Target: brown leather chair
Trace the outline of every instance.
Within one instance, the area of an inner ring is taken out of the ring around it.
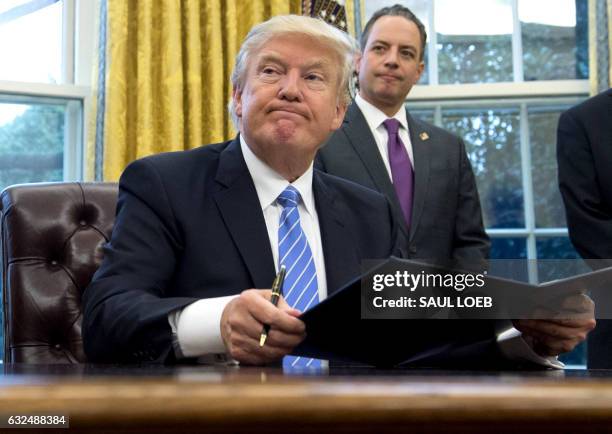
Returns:
[[[3,274],[4,359],[6,363],[86,363],[81,336],[81,296],[102,260],[102,246],[109,238],[114,221],[117,196],[117,183],[78,183],[63,183],[26,184],[9,187],[1,193],[2,268]]]

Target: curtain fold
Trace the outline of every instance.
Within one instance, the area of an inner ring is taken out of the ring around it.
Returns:
[[[98,75],[94,85],[94,107],[90,113],[87,155],[86,178],[108,181],[116,181],[128,163],[135,159],[161,152],[191,149],[201,145],[229,139],[235,134],[226,108],[231,92],[230,76],[235,56],[242,40],[253,25],[278,14],[301,13],[300,0],[101,0]]]
[[[612,52],[612,0],[589,0],[589,59],[590,91],[592,96],[612,87],[612,65],[610,62],[610,55]]]

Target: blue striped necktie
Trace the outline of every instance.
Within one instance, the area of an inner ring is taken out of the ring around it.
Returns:
[[[300,218],[297,206],[300,199],[300,193],[290,184],[277,198],[278,203],[283,207],[279,224],[278,239],[279,251],[279,267],[284,264],[287,270],[283,288],[283,295],[286,301],[290,306],[303,312],[319,302],[317,276],[313,255],[304,232],[300,224]],[[283,368],[287,369],[304,368],[321,368],[321,360],[306,357],[286,356],[283,360]]]

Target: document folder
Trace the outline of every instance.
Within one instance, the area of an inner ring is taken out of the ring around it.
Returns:
[[[499,322],[491,320],[439,320],[361,319],[361,280],[363,276],[359,276],[349,283],[312,308],[303,313],[299,318],[306,323],[307,338],[291,354],[350,363],[362,363],[374,366],[387,367],[414,362],[433,357],[481,342],[494,340]],[[384,263],[364,274],[370,274],[389,263]],[[390,261],[398,261],[396,257]]]
[[[417,362],[431,358],[443,359],[445,354],[461,352],[463,348],[485,347],[487,342],[494,343],[499,332],[509,327],[509,320],[500,318],[479,319],[469,318],[443,319],[362,319],[362,280],[379,271],[399,266],[405,269],[421,270],[425,267],[436,267],[429,264],[392,257],[358,277],[300,316],[305,323],[307,336],[292,354],[336,361],[386,367]],[[590,290],[607,282],[612,282],[612,267],[594,272],[537,285],[491,276],[486,277],[487,284],[492,288],[511,288],[517,295],[543,289],[551,294],[568,294],[586,289]]]

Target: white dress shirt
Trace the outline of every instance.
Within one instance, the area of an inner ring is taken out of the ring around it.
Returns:
[[[201,299],[180,310],[170,313],[168,318],[173,332],[177,337],[180,351],[184,357],[198,357],[226,353],[220,330],[220,322],[224,307],[237,295],[222,297]],[[240,138],[241,149],[249,172],[253,180],[264,217],[276,270],[278,271],[278,229],[283,207],[275,201],[279,195],[290,183],[257,157],[248,146],[241,135]],[[312,187],[313,173],[312,163],[307,171],[291,184],[299,191],[301,198],[298,207],[301,225],[311,249],[316,269],[319,294],[319,299],[323,300],[327,295],[326,276],[318,216],[315,205]],[[240,291],[250,288],[235,288]],[[207,361],[214,361],[214,358],[206,358]]]
[[[379,151],[390,178],[392,180],[392,175],[389,158],[388,147],[388,132],[383,122],[389,118],[386,114],[357,94],[355,98],[355,102],[361,111],[374,137]],[[412,144],[410,138],[405,107],[403,105],[400,109],[392,118],[399,121],[400,127],[398,133],[405,147],[414,169],[414,163]]]

